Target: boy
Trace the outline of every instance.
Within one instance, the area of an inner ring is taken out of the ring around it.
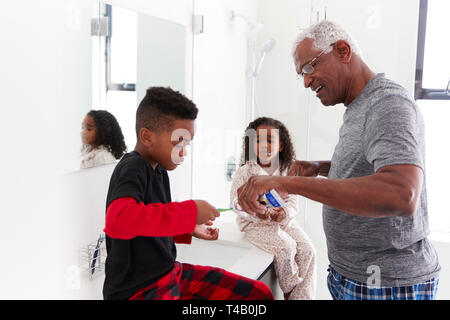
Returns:
[[[218,238],[218,229],[204,227],[220,215],[218,211],[205,200],[190,200],[182,202],[171,202],[169,180],[167,170],[171,171],[181,164],[186,153],[185,147],[194,136],[196,118],[198,110],[194,103],[181,94],[168,88],[153,87],[148,89],[136,112],[136,123],[137,143],[134,151],[125,155],[117,165],[112,175],[108,192],[105,229],[107,252],[103,293],[104,299],[274,299],[270,289],[262,282],[245,278],[218,268],[182,264],[176,261],[176,247],[174,242],[190,243],[192,235],[203,239],[214,240]]]

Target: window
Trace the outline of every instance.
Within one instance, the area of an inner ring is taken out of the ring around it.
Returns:
[[[447,183],[450,179],[450,171],[443,165],[450,156],[450,148],[446,147],[449,134],[447,128],[450,115],[450,95],[449,91],[450,71],[450,45],[447,39],[450,22],[448,15],[450,11],[450,0],[421,0],[420,4],[416,75],[415,97],[423,115],[425,123],[426,167],[426,177],[429,219],[431,232],[450,234],[450,218],[447,201],[448,193]]]
[[[137,60],[137,13],[133,11],[121,8],[116,6],[106,5],[106,16],[109,17],[110,33],[106,38],[106,84],[107,90],[135,91]]]
[[[425,124],[425,134],[426,156],[425,162],[428,210],[430,227],[431,231],[438,232],[450,233],[450,217],[447,199],[449,195],[448,181],[450,180],[450,173],[445,164],[450,157],[450,148],[447,147],[448,143],[448,130],[444,129],[448,126],[448,120],[450,117],[450,101],[434,100],[422,100],[417,102],[424,118]]]
[[[450,22],[449,18],[450,6],[450,1],[446,0],[420,0],[419,22],[416,70],[415,97],[417,99],[450,100],[450,43],[448,40],[448,33],[450,29]]]
[[[136,93],[137,72],[138,30],[138,13],[120,7],[99,3],[97,20],[104,18],[103,23],[108,26],[93,35],[92,50],[92,108],[106,110],[114,114],[122,129],[127,147],[131,150],[136,141],[135,125]]]

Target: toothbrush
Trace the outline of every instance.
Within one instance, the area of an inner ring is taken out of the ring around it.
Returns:
[[[91,268],[91,274],[94,274],[95,270],[95,266],[97,258],[98,258],[98,254],[100,250],[100,247],[105,238],[105,234],[101,233],[98,238],[97,242],[93,256]]]

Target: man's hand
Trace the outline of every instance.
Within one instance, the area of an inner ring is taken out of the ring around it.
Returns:
[[[252,176],[247,182],[237,190],[238,198],[238,202],[241,206],[242,210],[252,215],[256,216],[257,214],[262,216],[267,215],[266,210],[267,210],[266,206],[259,203],[258,198],[259,196],[268,192],[272,189],[275,189],[282,198],[286,198],[288,194],[287,190],[283,183],[287,177],[271,176]]]
[[[219,233],[219,229],[217,228],[208,227],[204,224],[200,225],[196,225],[196,226],[192,234],[192,236],[193,236],[200,239],[209,240],[217,240],[218,238]],[[210,225],[212,224],[207,224]]]

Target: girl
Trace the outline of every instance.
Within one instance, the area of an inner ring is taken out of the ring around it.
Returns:
[[[112,163],[121,158],[127,149],[125,144],[123,135],[120,127],[115,117],[107,111],[103,110],[91,110],[85,117],[82,123],[81,140],[82,138],[81,158],[81,169]]]
[[[290,195],[285,200],[286,206],[278,210],[268,209],[264,215],[252,216],[236,209],[232,209],[237,213],[237,223],[240,230],[245,233],[247,239],[256,246],[274,255],[274,261],[275,271],[285,298],[293,300],[302,299],[313,299],[315,295],[316,282],[315,250],[310,239],[298,224],[295,218],[297,211],[297,196]],[[237,189],[249,180],[252,175],[287,175],[290,166],[295,158],[295,154],[288,130],[281,122],[271,118],[262,117],[255,120],[248,125],[244,138],[241,165],[236,172],[231,187],[231,201],[237,198]]]

